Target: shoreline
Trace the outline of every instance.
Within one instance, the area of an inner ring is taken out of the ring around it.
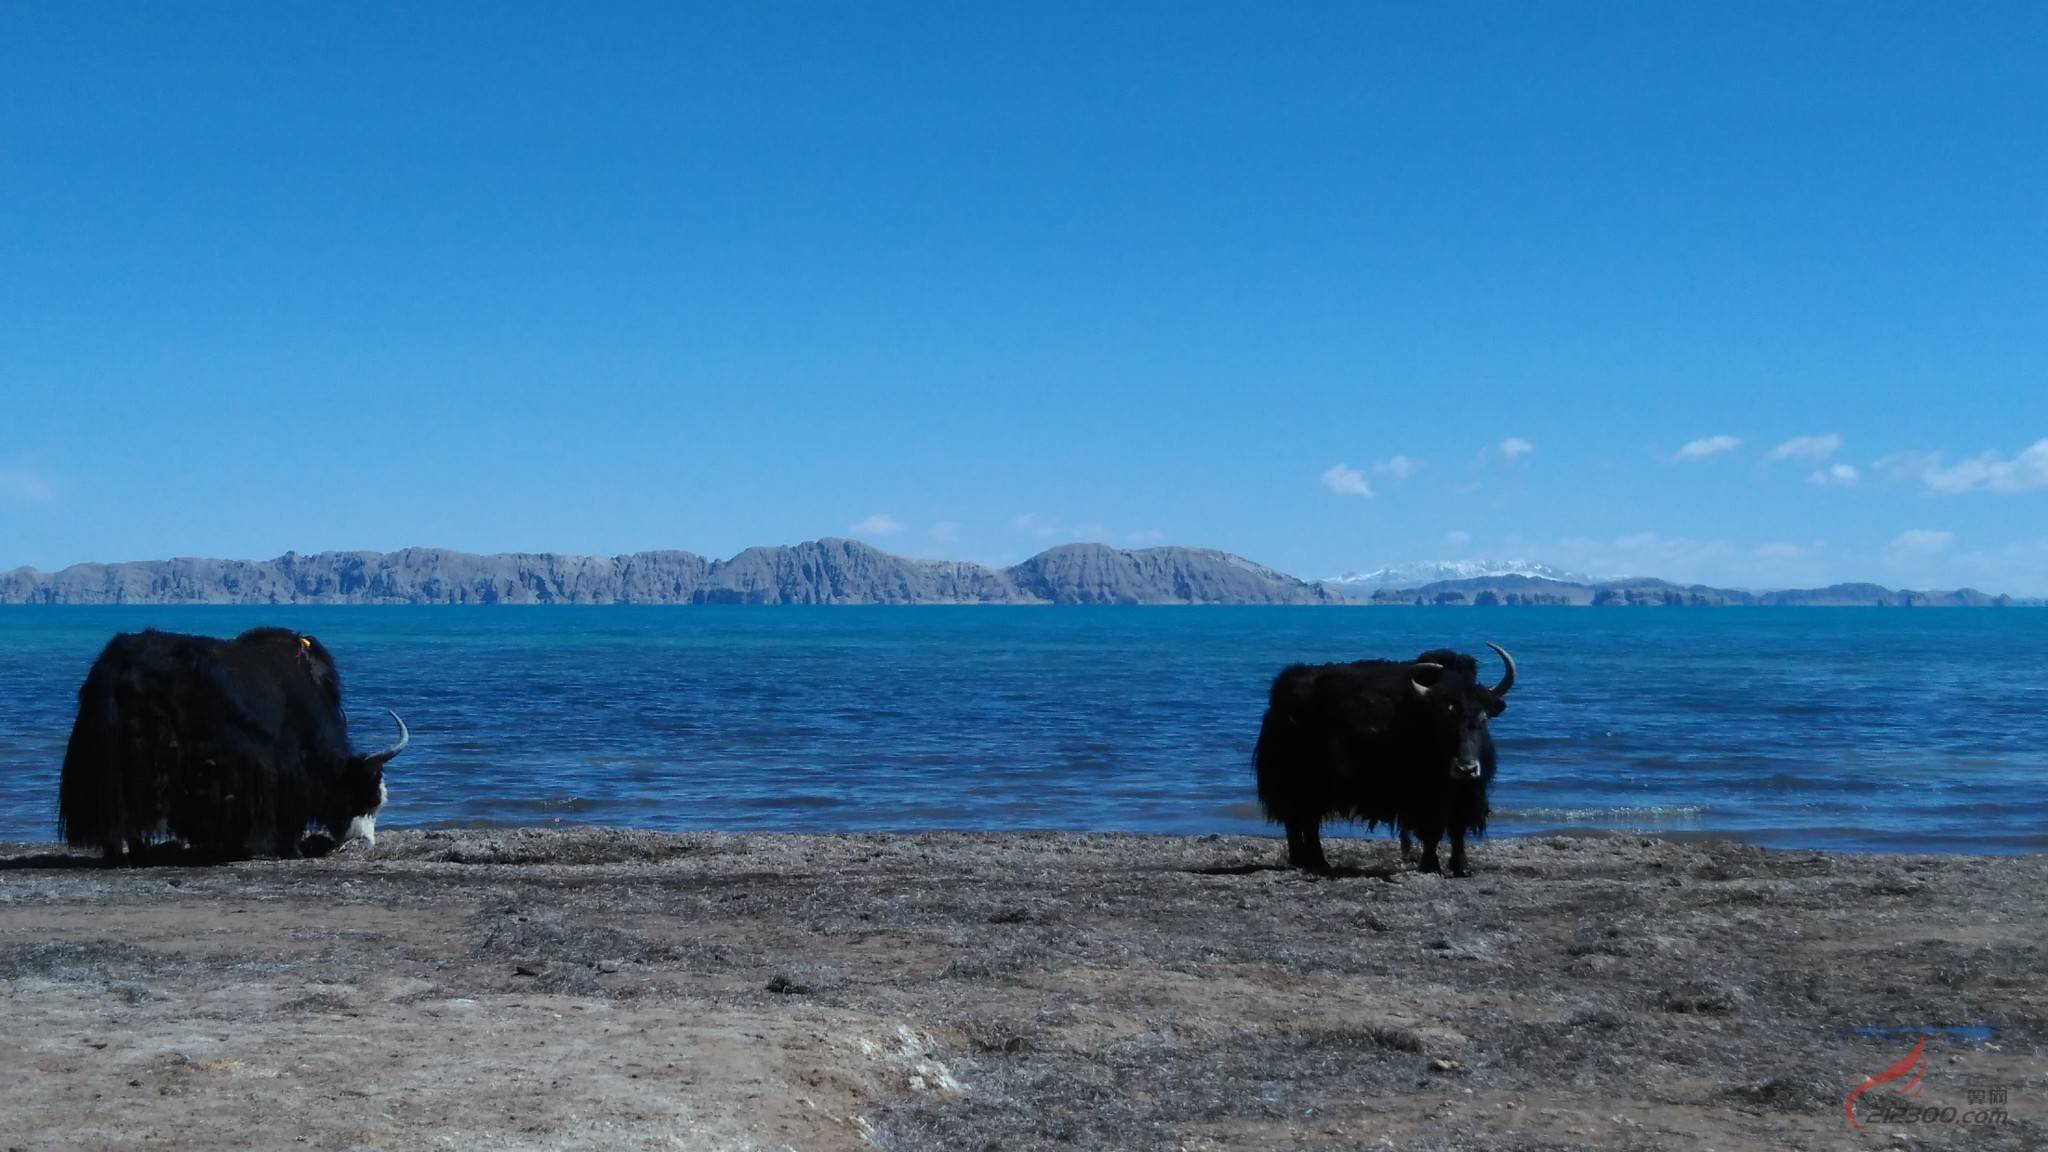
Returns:
[[[1278,838],[1095,833],[658,833],[576,826],[397,830],[318,860],[118,869],[51,861],[49,844],[0,844],[0,986],[21,1051],[0,1095],[8,1147],[419,1145],[436,1141],[510,1148],[1870,1148],[1898,1127],[1848,1127],[1846,1093],[1905,1054],[1922,1028],[1989,1029],[1934,1034],[1916,1104],[1965,1104],[1966,1089],[2002,1086],[2004,1122],[1911,1125],[1913,1147],[2019,1149],[2048,1144],[2048,857],[1829,853],[1630,834],[1488,837],[1466,881],[1415,874],[1388,839],[1333,839],[1334,878],[1282,870]],[[1880,1088],[1857,1105],[1867,1124],[1887,1105]]]
[[[1203,831],[1068,828],[1053,826],[988,828],[915,826],[823,829],[788,827],[677,828],[558,818],[544,820],[476,817],[397,824],[378,823],[379,845],[397,833],[486,835],[525,832],[570,835],[616,833],[662,837],[732,836],[770,838],[910,837],[927,836],[1002,837],[1103,836],[1166,841],[1216,839],[1257,842],[1269,839],[1284,847],[1284,837],[1278,824],[1257,832],[1239,830]],[[1955,847],[1919,842],[1857,846],[1800,842],[1800,829],[1737,829],[1681,826],[1682,820],[1651,828],[1549,823],[1514,826],[1512,812],[1494,811],[1488,833],[1473,841],[1475,854],[1490,844],[1558,838],[1600,841],[1647,840],[1697,847],[1720,843],[1778,853],[1817,853],[1859,858],[1890,857],[2005,860],[2048,854],[2048,833],[2023,839],[1979,838]],[[0,832],[0,862],[21,856],[78,857],[80,867],[96,854],[54,840],[8,839]],[[1324,841],[1371,852],[1370,844],[1395,842],[1385,828],[1368,831],[1361,825],[1332,821],[1322,827]],[[178,865],[186,862],[169,857],[157,863]],[[1886,835],[1864,831],[1863,837]]]

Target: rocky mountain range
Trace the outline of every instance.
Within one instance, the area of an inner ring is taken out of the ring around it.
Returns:
[[[0,604],[1332,604],[1341,598],[1322,587],[1220,551],[1172,547],[1121,550],[1094,543],[1059,546],[1008,568],[900,557],[849,539],[826,539],[789,546],[751,548],[723,561],[680,550],[605,557],[536,553],[479,555],[424,547],[391,552],[327,552],[257,561],[193,559],[76,565],[51,574],[23,568],[0,574]]]
[[[1528,562],[1455,562],[1391,569],[1317,582],[1305,581],[1222,551],[1173,547],[1122,550],[1098,544],[1060,545],[1007,568],[903,557],[848,539],[826,539],[794,545],[750,548],[724,561],[677,550],[604,557],[548,553],[473,554],[434,548],[296,554],[258,561],[191,559],[76,565],[51,574],[23,568],[0,574],[0,604],[983,604],[1250,604],[1661,606],[1775,606],[2000,607],[2044,603],[1971,590],[1935,591],[1896,590],[1873,584],[1839,584],[1820,589],[1753,591],[1641,578],[1594,580]]]

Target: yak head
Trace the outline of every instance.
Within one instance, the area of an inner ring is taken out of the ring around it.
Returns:
[[[344,840],[360,839],[374,846],[376,816],[389,794],[383,779],[383,767],[409,745],[409,729],[395,712],[386,710],[399,729],[399,738],[394,744],[375,753],[351,755],[343,771],[342,785],[343,797],[351,818]]]
[[[1489,642],[1488,646],[1502,658],[1506,671],[1498,684],[1489,689],[1478,682],[1476,661],[1470,656],[1448,650],[1433,650],[1422,654],[1410,667],[1410,682],[1420,706],[1439,742],[1450,753],[1443,763],[1451,780],[1476,781],[1483,779],[1488,740],[1487,721],[1506,709],[1504,698],[1514,685],[1516,665],[1507,651]]]

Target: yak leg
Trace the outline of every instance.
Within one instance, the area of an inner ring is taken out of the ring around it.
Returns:
[[[1416,829],[1422,844],[1422,856],[1419,866],[1419,871],[1425,873],[1439,873],[1441,869],[1438,851],[1438,845],[1442,835],[1442,829],[1434,825],[1426,825]]]
[[[1296,868],[1320,872],[1329,870],[1320,841],[1320,820],[1292,822],[1288,824],[1289,850],[1289,864]]]
[[[1399,834],[1401,859],[1406,860],[1413,860],[1415,856],[1415,851],[1412,831],[1403,825]]]
[[[1470,875],[1467,861],[1465,839],[1467,830],[1460,824],[1453,824],[1449,831],[1452,847],[1450,865],[1453,876],[1466,877]]]

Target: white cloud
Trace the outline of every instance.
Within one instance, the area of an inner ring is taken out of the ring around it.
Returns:
[[[1954,541],[1954,534],[1947,531],[1920,529],[1913,529],[1902,532],[1894,538],[1888,547],[1889,551],[1897,555],[1930,555],[1947,550]]]
[[[1797,559],[1808,551],[1799,544],[1780,542],[1761,545],[1754,550],[1754,555],[1761,559],[1774,560]]]
[[[904,524],[899,520],[886,514],[876,514],[867,517],[851,526],[851,530],[854,534],[862,536],[889,536],[899,534],[904,530]]]
[[[1446,544],[1456,547],[1462,547],[1470,544],[1473,538],[1470,532],[1462,530],[1453,530],[1445,534],[1444,540]]]
[[[0,498],[12,503],[41,506],[54,503],[57,495],[54,483],[40,474],[26,469],[0,469]]]
[[[1388,476],[1397,481],[1406,481],[1420,466],[1420,462],[1404,455],[1396,455],[1391,458],[1374,463],[1372,471],[1376,475]]]
[[[1338,463],[1321,474],[1321,484],[1331,492],[1341,495],[1372,497],[1374,493],[1362,473],[1342,463]]]
[[[1828,467],[1816,470],[1809,475],[1807,482],[1812,485],[1823,486],[1853,487],[1861,480],[1858,470],[1852,465],[1844,463],[1836,463]]]
[[[1680,461],[1698,461],[1732,451],[1740,446],[1742,442],[1739,438],[1729,435],[1717,435],[1691,440],[1679,449],[1674,458]]]
[[[1992,451],[1946,465],[1940,453],[1903,453],[1881,459],[1879,466],[1898,477],[1916,480],[1934,493],[1957,494],[1979,490],[2006,493],[2048,488],[2048,438],[2042,438],[2010,459]]]
[[[941,521],[934,524],[930,530],[930,536],[937,543],[950,543],[955,541],[960,537],[961,525],[956,521]]]
[[[1505,460],[1512,461],[1519,457],[1534,452],[1536,447],[1528,440],[1518,437],[1510,437],[1500,442],[1497,449]]]
[[[1940,454],[1928,452],[1901,452],[1882,457],[1875,461],[1873,467],[1900,481],[1917,481],[1926,470],[1938,467],[1941,460]]]
[[[1155,529],[1132,531],[1126,535],[1126,542],[1134,545],[1145,546],[1158,544],[1164,541],[1165,535],[1162,531]]]
[[[1821,461],[1832,457],[1843,446],[1843,438],[1838,434],[1830,433],[1821,435],[1803,435],[1794,437],[1779,444],[1768,453],[1768,459],[1775,462],[1795,459]]]

